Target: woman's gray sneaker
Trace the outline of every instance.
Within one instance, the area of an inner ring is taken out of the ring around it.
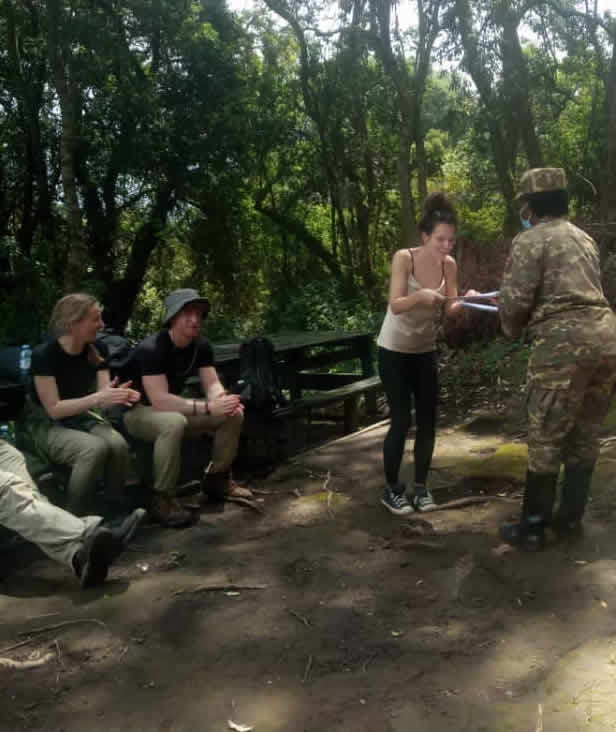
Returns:
[[[386,486],[381,502],[390,512],[396,515],[404,515],[412,513],[412,509],[404,493],[404,492],[399,493]]]
[[[426,491],[426,493],[418,495],[414,495],[411,499],[411,504],[414,510],[418,512],[427,512],[435,510],[437,506],[430,491]]]

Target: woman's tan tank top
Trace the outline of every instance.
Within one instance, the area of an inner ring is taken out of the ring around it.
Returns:
[[[424,353],[434,351],[436,347],[436,335],[442,309],[431,306],[418,305],[408,311],[398,314],[394,314],[389,305],[377,340],[377,345],[389,350],[405,353]],[[410,249],[412,269],[408,279],[408,295],[423,288],[414,277],[414,260]],[[443,264],[443,278],[436,292],[443,292],[446,284]]]

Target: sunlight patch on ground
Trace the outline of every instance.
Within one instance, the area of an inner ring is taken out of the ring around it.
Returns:
[[[527,464],[527,444],[515,443],[508,443],[501,446],[492,454],[485,457],[461,456],[459,462],[455,467],[455,472],[465,477],[482,478],[498,478],[523,481],[525,476]]]

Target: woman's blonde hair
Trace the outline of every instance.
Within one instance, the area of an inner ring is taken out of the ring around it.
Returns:
[[[85,293],[71,293],[61,298],[55,305],[51,315],[49,324],[51,329],[58,337],[69,333],[72,325],[84,319],[92,307],[98,304],[98,300],[93,295]],[[95,366],[101,366],[104,360],[97,348],[93,345],[89,344],[88,360]]]

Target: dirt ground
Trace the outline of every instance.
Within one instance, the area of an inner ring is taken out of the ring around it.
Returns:
[[[491,414],[439,432],[432,482],[437,502],[468,495],[489,496],[485,503],[400,520],[387,513],[378,502],[382,485],[380,454],[385,426],[379,425],[307,453],[254,485],[265,510],[263,515],[229,504],[223,512],[203,512],[199,524],[182,532],[145,526],[101,589],[81,593],[69,573],[20,545],[0,586],[0,657],[24,660],[48,659],[42,666],[26,669],[0,668],[0,729],[5,730],[160,732],[224,732],[231,721],[264,732],[437,732],[454,730],[471,732],[616,730],[616,546],[612,441],[606,438],[583,541],[567,545],[554,543],[541,555],[504,551],[497,537],[498,524],[517,513],[526,453],[514,427]]]

